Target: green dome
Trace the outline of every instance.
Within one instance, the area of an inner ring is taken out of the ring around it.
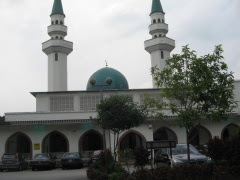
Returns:
[[[106,67],[97,71],[90,77],[88,82],[87,85],[87,91],[100,91],[102,87],[103,90],[125,90],[129,89],[128,83],[127,80],[123,74],[112,68]],[[107,86],[107,85],[106,79],[111,78],[112,80],[112,81],[111,85]],[[89,82],[93,79],[97,80],[95,85],[93,85]],[[106,86],[100,86],[102,85],[106,85]]]

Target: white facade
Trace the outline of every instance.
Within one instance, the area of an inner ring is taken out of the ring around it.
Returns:
[[[146,95],[153,97],[157,96],[160,90],[158,89],[141,89],[119,90],[89,91],[67,91],[67,57],[72,51],[73,43],[63,40],[67,34],[67,28],[64,24],[65,15],[61,14],[53,14],[51,17],[51,26],[47,27],[51,39],[43,44],[43,50],[48,56],[48,60],[49,64],[48,69],[48,92],[35,92],[31,94],[36,98],[36,112],[10,113],[5,113],[5,124],[0,125],[0,156],[7,152],[18,151],[17,143],[20,136],[26,144],[24,147],[28,158],[32,158],[35,154],[50,151],[47,143],[51,143],[52,134],[58,136],[66,146],[61,151],[77,152],[78,151],[82,152],[94,149],[95,144],[101,145],[101,139],[104,131],[99,127],[93,124],[91,118],[96,117],[96,106],[100,101],[102,94],[104,99],[111,95],[118,94],[131,96],[135,102],[142,104]],[[137,128],[134,128],[120,134],[120,143],[118,148],[121,149],[121,142],[129,136],[135,135],[136,141],[130,142],[131,138],[127,139],[129,148],[139,145],[145,145],[145,141],[150,141],[162,139],[167,140],[175,140],[179,143],[186,143],[186,137],[185,129],[177,126],[175,122],[176,117],[172,115],[170,109],[164,109],[165,116],[163,120],[148,118],[146,122]],[[151,55],[152,67],[156,66],[161,70],[164,68],[166,59],[170,57],[170,53],[175,46],[175,41],[166,37],[169,25],[165,24],[164,13],[158,12],[151,14],[151,24],[149,30],[153,38],[145,42],[145,48]],[[240,126],[240,108],[239,104],[240,100],[240,81],[235,81],[235,100],[238,101],[238,106],[226,121],[218,123],[215,122],[203,121],[201,125],[203,128],[202,139],[198,144],[204,144],[208,138],[217,137],[223,137],[226,127],[232,125],[238,127]],[[106,147],[113,150],[114,137],[108,130],[106,133]],[[154,81],[152,87],[156,87]],[[58,57],[56,61],[56,53]],[[164,56],[162,59],[162,52]]]

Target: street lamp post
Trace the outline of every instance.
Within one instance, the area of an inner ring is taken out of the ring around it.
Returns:
[[[110,86],[112,83],[112,78],[108,77],[107,79],[106,77],[106,81],[105,79],[106,84],[95,84],[97,83],[96,79],[92,79],[90,80],[90,84],[96,87],[100,87],[101,97],[101,104],[103,100],[103,88],[107,86]],[[103,149],[106,150],[106,140],[105,129],[105,125],[103,120],[102,119],[103,134]]]

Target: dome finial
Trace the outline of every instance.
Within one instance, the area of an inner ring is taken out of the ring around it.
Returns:
[[[106,59],[105,61],[106,65],[106,67],[108,67],[108,63]]]

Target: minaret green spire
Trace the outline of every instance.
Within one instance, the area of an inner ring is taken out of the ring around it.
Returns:
[[[61,0],[54,0],[53,8],[52,11],[51,15],[56,14],[63,14],[64,15],[62,4]]]
[[[164,13],[160,0],[153,0],[152,3],[152,7],[151,14],[150,15],[157,12],[161,12]]]

